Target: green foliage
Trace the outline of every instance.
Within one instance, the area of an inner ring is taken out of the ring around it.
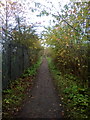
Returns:
[[[65,6],[62,11],[63,11],[60,15],[55,16],[56,20],[57,18],[60,20],[58,24],[51,28],[47,29],[46,30],[45,36],[46,42],[52,49],[51,52],[51,56],[53,59],[54,63],[60,71],[64,74],[68,73],[71,74],[78,77],[79,79],[78,83],[85,87],[88,86],[88,82],[87,78],[88,72],[87,67],[88,69],[88,63],[87,61],[88,57],[87,52],[89,48],[87,43],[84,43],[87,41],[87,37],[85,32],[84,31],[88,26],[86,18],[89,14],[87,10],[88,6],[88,3],[84,3],[80,2],[81,3],[72,3],[68,5],[65,5]],[[85,24],[87,25],[84,25]]]
[[[24,77],[35,76],[37,72],[37,69],[40,65],[42,61],[42,56],[37,62],[36,64],[35,64],[31,67],[26,70],[22,76],[24,79]]]
[[[8,118],[9,116],[9,118],[13,117],[13,114],[17,112],[17,110],[18,112],[20,108],[22,104],[22,103],[26,96],[26,91],[27,93],[29,89],[30,90],[33,84],[33,81],[35,77],[34,76],[36,75],[38,67],[39,67],[42,61],[42,57],[37,61],[36,65],[35,63],[31,68],[28,68],[22,76],[22,77],[12,82],[12,80],[8,87],[8,89],[4,90],[3,91],[3,97],[2,101],[3,105],[3,116],[4,118]]]
[[[26,80],[24,80],[20,78],[15,81],[11,83],[10,84],[8,89],[3,91],[3,97],[2,101],[3,105],[2,108],[3,106],[3,116],[4,118],[8,117],[12,117],[11,116],[13,113],[18,111],[19,110],[19,106],[20,106],[25,96],[24,92],[27,87],[26,83],[23,82],[26,82]],[[31,81],[27,81],[29,83]]]
[[[52,58],[47,58],[50,70],[54,79],[54,82],[57,88],[59,93],[62,97],[64,99],[62,99],[64,106],[66,110],[66,117],[75,118],[79,119],[78,118],[82,119],[84,118],[88,118],[89,103],[90,101],[89,102],[88,90],[90,89],[86,88],[83,88],[80,84],[79,85],[77,81],[78,81],[80,80],[76,77],[72,75],[74,74],[62,74],[56,67],[53,63],[51,59]]]

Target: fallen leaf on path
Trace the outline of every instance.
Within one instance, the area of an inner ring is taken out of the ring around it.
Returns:
[[[64,115],[64,111],[61,112],[62,116]]]
[[[36,98],[32,96],[31,98]]]
[[[62,104],[59,104],[59,106],[62,106]]]
[[[52,109],[48,110],[51,111],[51,110]]]
[[[33,95],[29,96],[29,97],[33,97],[31,96]]]
[[[63,97],[61,97],[61,100],[63,100]]]
[[[56,111],[55,108],[54,111]]]

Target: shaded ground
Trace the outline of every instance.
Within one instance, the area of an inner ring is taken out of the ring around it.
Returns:
[[[19,113],[18,116],[15,117],[19,118],[62,118],[62,107],[61,109],[59,99],[55,91],[55,89],[52,82],[52,79],[49,72],[48,67],[47,60],[44,58],[42,63],[39,69],[37,77],[37,81],[34,87],[31,92],[30,91],[29,97],[25,103],[22,109]]]

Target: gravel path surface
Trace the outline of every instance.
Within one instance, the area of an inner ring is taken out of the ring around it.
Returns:
[[[17,118],[62,118],[62,107],[60,107],[61,102],[60,104],[59,98],[57,94],[53,85],[52,79],[50,74],[49,71],[48,67],[47,60],[44,58],[42,63],[40,67],[38,72],[37,79],[36,83],[30,94],[30,98],[28,98],[28,99],[25,103]]]

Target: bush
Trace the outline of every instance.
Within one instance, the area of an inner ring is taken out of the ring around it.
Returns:
[[[50,70],[53,76],[54,80],[54,82],[58,91],[60,95],[63,99],[62,99],[64,106],[66,109],[66,117],[75,118],[79,119],[88,118],[89,102],[88,92],[88,88],[83,88],[80,84],[79,85],[77,81],[79,81],[77,77],[73,76],[73,74],[63,74],[60,72],[59,71],[55,66],[51,60],[50,58],[47,58]]]

